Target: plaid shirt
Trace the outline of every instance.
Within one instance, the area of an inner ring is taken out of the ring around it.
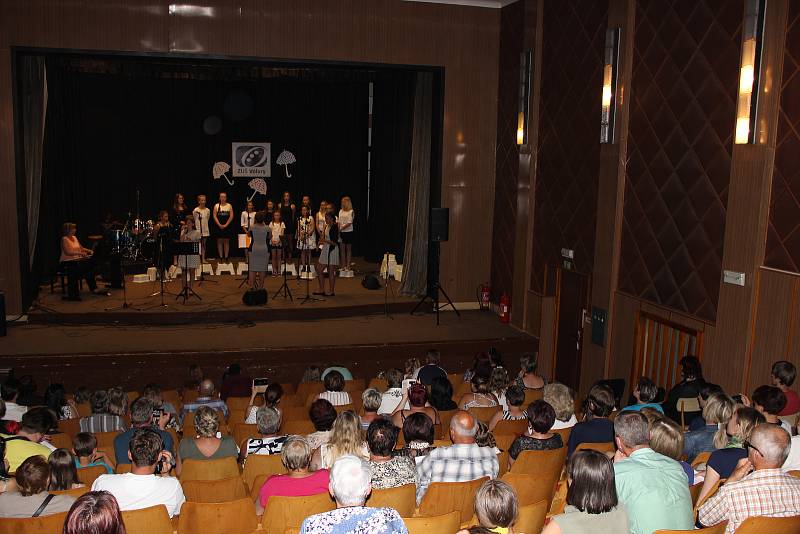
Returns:
[[[706,526],[711,526],[728,519],[726,534],[732,533],[749,517],[755,516],[778,517],[786,517],[800,515],[800,479],[785,474],[779,469],[762,469],[749,474],[738,481],[725,484],[699,509],[699,521]]]
[[[127,426],[124,421],[120,416],[109,414],[94,414],[87,417],[80,418],[79,427],[81,432],[95,433],[102,432],[123,431],[127,431]]]
[[[210,397],[198,397],[195,402],[184,404],[181,413],[181,420],[182,422],[186,414],[195,411],[203,405],[215,410],[221,410],[226,418],[229,416],[229,411],[225,402],[220,399],[214,399]]]
[[[416,501],[420,503],[429,485],[433,482],[465,482],[487,476],[493,479],[497,477],[499,469],[497,456],[493,447],[482,447],[474,444],[457,444],[447,447],[440,447],[435,449],[428,454],[417,467],[417,480]]]

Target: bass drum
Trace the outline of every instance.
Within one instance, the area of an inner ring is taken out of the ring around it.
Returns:
[[[139,253],[141,259],[149,264],[153,262],[155,253],[156,246],[156,242],[155,238],[149,237],[142,241]]]

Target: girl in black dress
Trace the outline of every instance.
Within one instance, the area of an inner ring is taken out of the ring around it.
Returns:
[[[281,201],[278,206],[281,214],[281,218],[285,226],[285,236],[288,243],[283,251],[286,255],[286,259],[287,263],[291,261],[294,243],[294,237],[296,233],[296,207],[291,198],[289,191],[284,191]]]

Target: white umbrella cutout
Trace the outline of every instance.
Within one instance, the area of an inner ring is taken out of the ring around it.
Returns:
[[[253,189],[253,193],[248,199],[248,201],[252,201],[252,200],[257,193],[259,193],[265,196],[267,195],[267,184],[263,179],[259,178],[255,178],[248,182],[248,186]]]
[[[224,177],[229,184],[229,185],[233,186],[235,184],[227,177],[226,173],[231,169],[230,165],[227,162],[221,161],[215,163],[212,171],[214,179],[219,179]]]
[[[288,165],[295,163],[296,159],[294,155],[290,152],[286,150],[283,150],[276,160],[276,164],[285,166],[286,177],[290,179],[291,175],[288,170]]]

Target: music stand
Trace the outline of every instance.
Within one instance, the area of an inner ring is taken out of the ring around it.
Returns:
[[[176,295],[176,301],[183,296],[183,305],[190,297],[195,297],[199,300],[203,300],[188,284],[188,277],[192,276],[188,270],[188,257],[191,255],[199,255],[199,247],[200,243],[197,241],[173,241],[173,251],[175,255],[184,256],[183,277],[183,288],[180,293]]]
[[[284,298],[288,298],[293,302],[293,298],[290,289],[288,285],[288,277],[287,279],[288,272],[286,268],[286,248],[287,248],[286,244],[288,240],[285,235],[282,235],[280,239],[281,239],[281,247],[283,259],[282,265],[283,277],[283,283],[273,296],[273,300],[280,295]]]

